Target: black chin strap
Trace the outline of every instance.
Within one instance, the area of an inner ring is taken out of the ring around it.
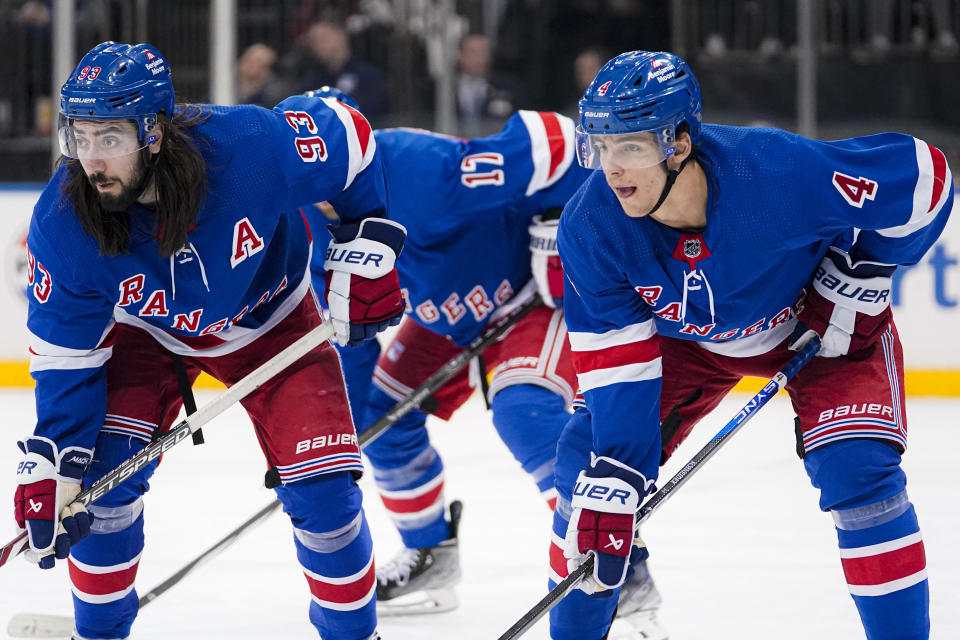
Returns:
[[[644,215],[648,216],[655,212],[662,204],[668,196],[671,189],[680,174],[689,161],[695,158],[696,154],[695,147],[688,156],[684,159],[676,170],[671,170],[666,167],[665,160],[662,166],[667,175],[667,179],[657,202],[649,212]]]

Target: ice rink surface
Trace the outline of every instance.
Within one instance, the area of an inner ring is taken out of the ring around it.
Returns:
[[[841,571],[832,519],[817,509],[817,497],[796,457],[790,403],[782,395],[772,401],[649,520],[642,533],[652,551],[651,567],[664,601],[660,619],[674,640],[844,640],[864,637]],[[463,580],[458,590],[462,605],[453,612],[431,616],[380,619],[383,640],[495,640],[545,593],[550,514],[531,483],[501,443],[476,395],[449,423],[430,422],[432,440],[445,459],[447,496],[464,500],[461,542]],[[279,512],[143,610],[133,630],[137,640],[198,639],[305,639],[317,637],[307,620],[308,589],[296,561],[288,520]],[[192,447],[187,440],[165,456],[146,499],[146,547],[137,580],[141,591],[149,590],[274,498],[262,485],[264,465],[246,416],[236,407],[205,427],[207,445]],[[908,399],[910,448],[904,459],[909,494],[917,509],[925,542],[931,591],[932,639],[960,639],[960,401]],[[11,615],[18,612],[71,613],[66,568],[42,572],[18,558],[0,570],[0,638]],[[9,470],[0,489],[2,504],[12,503],[14,469],[19,453],[13,442],[33,428],[33,394],[26,391],[0,391],[4,420],[4,443],[0,448],[0,468]],[[733,394],[699,426],[662,472],[662,479],[673,475],[749,398]],[[379,563],[389,560],[400,543],[367,477],[362,481]],[[545,620],[523,637],[542,640],[548,638]],[[210,400],[211,391],[198,395],[198,404]],[[12,531],[12,513],[6,512],[7,534]]]

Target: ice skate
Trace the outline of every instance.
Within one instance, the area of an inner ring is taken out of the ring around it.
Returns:
[[[453,501],[450,505],[450,538],[433,547],[404,549],[391,561],[377,570],[377,608],[379,616],[409,615],[450,611],[458,606],[459,602],[453,587],[459,582],[461,575],[459,557],[458,529],[462,508],[461,501]]]
[[[669,635],[656,618],[662,600],[645,562],[636,566],[634,573],[624,585],[620,594],[616,616],[607,636],[608,640],[669,640]]]

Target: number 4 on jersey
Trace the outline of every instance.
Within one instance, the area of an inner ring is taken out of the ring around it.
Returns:
[[[849,204],[858,208],[862,208],[865,200],[874,200],[877,191],[878,183],[863,177],[859,177],[855,178],[835,171],[833,175],[832,183]]]

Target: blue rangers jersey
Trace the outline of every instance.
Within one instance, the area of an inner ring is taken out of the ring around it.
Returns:
[[[280,322],[310,291],[311,238],[299,204],[312,201],[331,200],[349,220],[384,211],[383,176],[370,127],[361,114],[335,101],[295,96],[269,110],[251,106],[202,106],[210,117],[190,131],[205,161],[209,180],[206,197],[184,247],[173,256],[161,256],[152,234],[154,213],[136,204],[130,208],[130,252],[112,257],[101,255],[95,240],[84,232],[61,188],[69,177],[67,165],[60,166],[36,204],[28,235],[30,371],[36,381],[37,421],[35,432],[60,444],[92,448],[105,416],[106,396],[105,364],[112,355],[108,335],[115,322],[145,330],[168,350],[185,355],[219,356],[245,346]]]
[[[942,231],[952,206],[953,180],[945,158],[938,149],[907,135],[889,133],[833,142],[809,140],[783,131],[704,125],[697,158],[708,177],[707,225],[701,232],[686,232],[667,227],[648,217],[634,219],[627,216],[599,170],[570,201],[562,214],[557,243],[567,278],[564,307],[579,384],[592,415],[595,451],[630,464],[650,478],[656,477],[659,458],[659,399],[661,371],[657,335],[695,341],[705,349],[737,358],[765,353],[790,336],[796,321],[791,309],[830,245],[846,251],[853,263],[912,264],[920,259]]]
[[[407,303],[407,313],[425,328],[448,337],[463,346],[480,334],[498,308],[531,280],[528,227],[533,216],[553,207],[562,207],[589,175],[574,159],[574,124],[569,118],[552,112],[521,111],[512,116],[500,132],[487,138],[463,140],[416,130],[394,129],[374,132],[384,166],[388,195],[388,217],[404,225],[409,233],[397,267]]]

